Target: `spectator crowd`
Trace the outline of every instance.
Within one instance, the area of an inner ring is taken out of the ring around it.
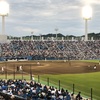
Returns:
[[[25,58],[31,60],[46,60],[44,59],[51,60],[78,60],[87,59],[85,60],[90,59],[99,59],[100,57],[100,41],[62,41],[64,40],[56,41],[38,41],[40,40],[36,41],[22,41],[18,40],[20,41],[12,41],[9,43],[1,43],[0,46],[0,58],[5,59],[12,59]]]
[[[2,99],[3,100],[82,100],[81,93],[80,91],[76,96],[72,93],[72,94],[67,91],[69,90],[64,90],[63,88],[60,90],[52,86],[41,85],[41,84],[34,81],[27,82],[24,78],[24,80],[14,80],[8,79],[10,80],[0,80],[0,95],[3,96]],[[4,94],[5,94],[7,95],[4,96]],[[16,98],[18,99],[15,99]]]

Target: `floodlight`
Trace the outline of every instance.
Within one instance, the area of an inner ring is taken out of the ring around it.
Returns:
[[[56,41],[57,39],[57,34],[58,28],[55,28],[56,34]]]
[[[92,15],[92,8],[89,6],[84,6],[82,10],[82,15],[84,19],[91,19]]]
[[[1,16],[5,16],[8,15],[9,11],[9,5],[6,1],[2,0],[1,2],[0,0],[0,14]]]
[[[82,10],[82,16],[85,21],[85,41],[89,40],[88,39],[88,22],[87,24],[88,20],[90,20],[92,17],[92,8],[89,6],[84,6]]]
[[[9,5],[5,0],[1,0],[0,3],[0,14],[2,17],[2,35],[6,34],[5,33],[5,15],[6,17],[9,13]]]

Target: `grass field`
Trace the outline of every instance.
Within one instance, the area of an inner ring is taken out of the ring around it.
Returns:
[[[70,91],[71,93],[73,90],[73,83],[75,87],[75,94],[76,94],[80,91],[82,92],[82,96],[89,98],[90,98],[91,94],[91,87],[93,91],[93,97],[94,99],[92,100],[100,100],[100,72],[92,72],[94,73],[89,73],[73,74],[68,74],[52,75],[48,74],[44,75],[46,74],[40,76],[40,81],[45,83],[46,85],[47,83],[47,78],[49,78],[49,81],[51,86],[54,85],[57,87],[58,87],[58,81],[60,80],[61,84],[61,88],[62,87]],[[98,63],[98,60],[86,60],[84,61],[82,62],[93,62]],[[51,85],[50,83],[51,83],[52,83]]]
[[[100,65],[97,63],[100,61],[96,60],[86,60],[84,61],[73,61],[69,62],[57,61],[40,61],[40,65],[38,65],[37,66],[36,61],[26,62],[7,63],[7,69],[9,72],[7,76],[7,79],[14,79],[14,67],[12,66],[16,66],[15,67],[21,64],[23,65],[24,72],[28,73],[22,76],[21,72],[20,74],[18,74],[16,72],[15,79],[25,79],[30,80],[30,63],[32,68],[32,70],[31,68],[33,74],[35,75],[35,78],[38,82],[38,74],[39,76],[40,82],[47,85],[47,78],[49,78],[49,85],[52,86],[58,87],[58,82],[60,79],[60,85],[65,89],[66,89],[71,92],[73,91],[73,83],[75,87],[75,94],[76,94],[80,91],[81,91],[81,95],[88,98],[90,97],[91,87],[93,90],[93,100],[100,100],[100,69]],[[96,63],[97,67],[97,70],[94,70],[93,67]],[[0,78],[5,79],[5,73],[4,75],[0,75]],[[93,66],[90,68],[86,67],[89,65]],[[5,63],[1,63],[1,65],[5,65]],[[12,75],[11,73],[12,71]]]
[[[61,87],[62,87],[69,90],[71,93],[73,90],[73,83],[75,86],[75,94],[76,94],[80,91],[81,91],[83,96],[86,97],[90,97],[91,92],[90,92],[92,87],[93,91],[93,98],[96,100],[100,100],[100,72],[97,72],[95,73],[78,74],[68,74],[54,75],[46,75],[48,74],[44,75],[41,75],[40,78],[40,83],[41,81],[41,80],[48,81],[46,80],[49,76],[49,82],[54,84],[51,85],[55,84],[56,87],[58,84],[59,79],[61,82]]]

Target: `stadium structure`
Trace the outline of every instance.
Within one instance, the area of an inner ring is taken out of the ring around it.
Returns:
[[[78,79],[79,74],[83,73],[97,72],[98,73],[93,73],[94,78],[96,76],[95,75],[99,76],[100,74],[100,43],[100,38],[96,39],[93,38],[95,37],[88,37],[87,30],[87,20],[89,20],[91,16],[88,19],[85,15],[86,28],[86,32],[85,36],[79,37],[76,38],[72,36],[67,38],[61,34],[57,34],[58,29],[55,29],[56,33],[54,37],[54,35],[52,35],[45,37],[41,36],[43,35],[37,36],[39,37],[33,36],[19,37],[13,38],[9,36],[5,35],[5,28],[4,17],[8,15],[9,11],[9,7],[8,3],[7,5],[3,7],[7,7],[7,12],[3,13],[1,11],[0,15],[2,16],[2,33],[0,36],[0,70],[0,78],[2,78],[0,81],[0,100],[93,100],[95,98],[99,98],[100,100],[99,96],[100,90],[98,90],[98,86],[100,86],[96,83],[98,80],[98,84],[99,83],[98,79],[94,82],[93,78],[90,77],[92,76],[86,75],[91,78],[90,80],[84,79],[88,81],[84,84],[85,82],[79,78],[79,81],[74,80],[74,76]],[[57,77],[60,77],[63,82],[62,83],[63,85],[61,90],[60,79],[58,83],[60,85],[58,86],[55,83]],[[88,82],[89,84],[92,80],[95,84],[91,85],[95,91],[94,95],[91,87],[91,94],[90,91],[90,86],[86,83]],[[50,84],[57,86],[57,87],[51,86],[49,84],[49,79],[50,78],[44,79],[50,75],[52,78],[52,82],[54,82]],[[67,90],[65,90],[66,88],[70,90],[72,86],[69,85],[75,82],[77,88],[74,87],[75,84],[73,84],[73,88],[72,93]],[[97,60],[97,63],[93,62],[92,63],[88,62],[83,63],[86,60]],[[43,84],[41,84],[39,75],[40,75],[45,78],[43,79],[42,80]],[[85,96],[87,96],[88,97],[81,96],[81,92],[78,92],[81,90]],[[67,76],[67,74],[73,74],[73,76],[71,77]],[[66,85],[66,81],[68,82],[67,87]],[[75,92],[79,93],[76,96]],[[77,78],[76,76],[77,72],[78,74]],[[1,80],[4,78],[6,80]],[[47,82],[46,86],[44,84]],[[85,78],[82,75],[83,79]],[[60,37],[57,35],[61,35]],[[79,60],[83,60],[83,62],[81,61]],[[53,77],[51,76],[53,73]]]
[[[59,39],[55,39],[55,37],[49,37],[46,39],[39,37],[41,38],[35,39],[31,38],[31,40],[29,39],[26,40],[21,38],[21,39],[6,40],[9,42],[4,43],[0,43],[0,59],[1,61],[15,59],[19,60],[19,59],[36,60],[69,60],[67,59],[74,60],[80,60],[95,59],[99,59],[100,57],[100,40],[90,40],[86,41],[82,40],[76,40],[72,38],[71,40],[65,39],[63,38]]]
[[[30,87],[34,85],[34,81],[32,84],[33,75],[34,73],[37,83],[35,84],[37,89],[38,88],[42,87],[43,89],[47,87],[41,85],[39,75],[46,74],[45,77],[50,74],[54,76],[56,74],[60,76],[62,74],[64,78],[66,77],[67,74],[74,74],[95,72],[99,72],[100,70],[100,63],[99,58],[100,60],[100,40],[90,40],[86,41],[78,39],[70,39],[60,38],[60,39],[53,37],[47,37],[45,40],[44,37],[39,37],[38,39],[34,39],[32,36],[30,39],[19,38],[15,39],[9,39],[5,42],[0,43],[0,59],[1,77],[3,77],[7,80],[6,84],[10,84],[14,85],[14,83],[18,85],[15,87],[20,87],[22,91],[23,92],[17,91],[23,94],[19,95],[17,92],[16,95],[9,94],[7,94],[11,92],[6,93],[0,92],[0,96],[6,99],[7,100],[12,100],[12,98],[14,98],[13,100],[31,100],[31,98],[38,100],[75,100],[73,99],[67,99],[67,97],[72,98],[72,97],[76,98],[80,98],[76,96],[81,94],[76,95],[74,92],[74,86],[73,89],[73,93],[69,95],[69,92],[64,90],[66,88],[71,89],[65,86],[64,89],[60,90],[60,79],[59,82],[59,92],[63,91],[62,92],[62,94],[59,94],[58,97],[53,94],[52,93],[47,95],[48,89],[46,93],[46,91],[40,89],[38,90],[42,92],[38,92],[29,96],[31,92],[26,92],[27,89],[26,89],[22,87],[25,86],[26,88],[33,89],[35,92],[35,88]],[[79,100],[90,100],[90,98],[94,98],[92,96],[92,88],[91,91],[91,97],[89,91],[90,87],[88,87],[88,93],[83,91],[85,91],[85,89],[80,91],[82,91],[85,95],[89,95],[85,98],[83,97]],[[79,61],[82,60],[95,60],[99,61],[99,62],[95,63],[85,62]],[[54,90],[57,91],[57,90],[54,86],[48,90],[52,91]],[[30,79],[30,83],[27,83],[26,80],[22,80],[27,77],[29,81]],[[6,82],[2,80],[1,79],[0,84],[4,84]],[[8,77],[12,77],[14,80],[8,80],[7,81]],[[99,98],[98,96],[99,94],[94,94],[95,98]],[[37,93],[45,93],[46,95],[40,95]],[[82,88],[80,83],[79,82],[78,87]],[[87,91],[87,85],[84,85],[84,87]],[[98,90],[95,87],[95,92],[97,93]],[[67,80],[62,78],[62,81]],[[70,84],[75,81],[69,81],[71,82]],[[21,78],[18,81],[17,78]],[[49,80],[47,82],[49,85]],[[38,78],[36,78],[37,76],[38,74]],[[55,83],[54,81],[53,86]],[[24,93],[23,88],[25,91]],[[64,95],[67,94],[66,96]],[[59,98],[61,99],[56,99]]]

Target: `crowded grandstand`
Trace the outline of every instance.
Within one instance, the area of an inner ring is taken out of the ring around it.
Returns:
[[[74,100],[75,98],[74,99],[74,94],[69,93],[69,91],[62,88],[61,90],[58,89],[52,86],[40,85],[42,84],[32,81],[28,82],[24,79],[25,80],[14,80],[8,79],[10,80],[0,80],[0,100]],[[80,93],[82,92],[79,92],[77,96],[76,94],[76,100],[81,100],[82,98]]]
[[[56,41],[48,40],[43,41],[41,40],[25,41],[17,40],[19,41],[13,40],[15,41],[12,41],[8,43],[0,43],[0,60],[2,61],[12,59],[10,60],[14,59],[18,59],[17,60],[21,59],[34,60],[81,60],[85,59],[83,60],[92,59],[99,59],[100,57],[100,42],[99,40],[93,41],[75,41],[59,40],[54,40]]]

